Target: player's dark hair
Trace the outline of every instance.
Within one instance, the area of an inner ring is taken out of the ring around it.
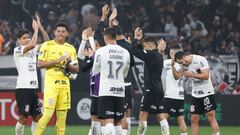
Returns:
[[[54,29],[55,27],[55,31],[58,27],[62,27],[66,28],[67,31],[69,31],[69,29],[68,25],[64,22],[59,22],[55,25]]]
[[[150,36],[148,37],[147,37],[142,41],[144,42],[146,42],[144,43],[150,42],[154,43],[157,48],[157,44],[158,46],[156,39],[154,37]]]
[[[174,46],[169,47],[169,49],[174,49],[178,50],[182,48],[178,45],[174,45]]]
[[[188,54],[183,53],[185,52],[179,51],[175,53],[174,58],[175,56],[175,61],[176,61],[183,58],[183,57],[187,55]]]
[[[23,28],[22,28],[18,30],[17,33],[17,38],[21,38],[24,34],[28,34],[31,35],[31,34],[27,29]]]
[[[115,25],[111,28],[114,28],[116,31],[118,36],[119,35],[123,35],[123,31],[121,27],[122,26],[116,25]]]
[[[110,37],[111,39],[116,40],[117,33],[115,29],[114,28],[110,28],[110,27],[106,29],[103,34],[106,36]]]
[[[94,39],[98,42],[101,47],[106,45],[105,41],[104,40],[103,35],[99,33],[94,33]]]

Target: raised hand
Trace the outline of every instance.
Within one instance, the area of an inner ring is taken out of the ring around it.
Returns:
[[[118,9],[114,8],[109,18],[109,21],[114,21],[112,20],[116,19],[117,15],[117,10]]]
[[[84,55],[90,57],[93,55],[93,50],[90,48],[86,48],[88,49],[84,49]]]
[[[88,40],[89,37],[94,35],[93,34],[91,27],[89,27],[85,29],[82,33],[82,40]]]
[[[42,27],[41,21],[38,15],[36,15],[36,21],[38,25],[39,28],[43,28]]]
[[[108,5],[106,3],[102,8],[102,14],[101,21],[104,21],[107,17],[109,13],[110,9]]]
[[[119,25],[119,21],[118,23],[117,19],[114,19],[112,22],[113,26],[118,25]]]
[[[165,52],[166,48],[166,41],[165,41],[162,39],[161,38],[158,42],[158,51],[161,52]]]
[[[36,21],[34,19],[32,22],[32,27],[34,31],[37,31],[38,29],[38,25]]]
[[[65,52],[65,54],[58,59],[57,58],[58,63],[66,64],[67,63],[65,62],[70,60],[70,53],[69,52]]]
[[[141,40],[143,37],[143,33],[141,29],[139,28],[141,27],[137,27],[135,30],[134,34],[134,38],[138,40]]]

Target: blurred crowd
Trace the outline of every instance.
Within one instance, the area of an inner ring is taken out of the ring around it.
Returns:
[[[181,45],[186,52],[204,55],[240,55],[240,0],[6,0],[0,0],[0,55],[12,54],[16,43],[15,33],[19,27],[25,27],[31,30],[31,20],[36,13],[41,17],[43,26],[49,35],[52,36],[52,30],[56,22],[65,20],[71,29],[71,33],[68,39],[77,49],[80,44],[81,38],[81,33],[83,29],[90,26],[94,29],[100,19],[102,6],[107,3],[113,7],[118,8],[118,20],[123,30],[127,36],[132,36],[133,30],[139,26],[147,33],[160,33],[155,36],[166,39],[169,45]],[[40,37],[38,43],[42,42]]]

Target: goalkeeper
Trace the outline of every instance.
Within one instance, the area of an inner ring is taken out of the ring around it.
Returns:
[[[45,42],[41,47],[37,65],[40,68],[46,68],[45,78],[44,83],[44,110],[42,118],[38,121],[37,126],[35,130],[34,135],[42,135],[45,129],[55,110],[56,110],[56,119],[57,117],[56,126],[56,135],[65,135],[67,111],[70,109],[71,98],[70,89],[70,84],[69,77],[70,73],[78,73],[79,69],[75,48],[71,45],[65,42],[68,35],[68,30],[69,32],[68,26],[64,23],[58,23],[55,27],[55,32],[54,30],[55,37],[53,40]]]

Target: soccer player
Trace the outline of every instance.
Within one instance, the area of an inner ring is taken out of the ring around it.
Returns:
[[[102,16],[100,21],[94,33],[94,38],[92,37],[93,33],[91,29],[92,28],[89,28],[85,29],[82,33],[82,41],[78,51],[78,56],[80,59],[84,59],[84,63],[81,69],[82,72],[86,72],[86,71],[90,70],[90,86],[91,106],[91,111],[90,109],[91,117],[91,124],[88,135],[100,135],[101,133],[101,122],[103,122],[99,120],[97,114],[98,102],[99,84],[100,78],[100,74],[95,75],[93,74],[91,69],[92,69],[94,58],[94,54],[96,50],[103,46],[105,46],[105,44],[102,33],[104,30],[104,22],[106,19],[110,10],[108,5],[104,5],[102,8]],[[85,49],[85,44],[88,39],[91,46],[91,48]],[[104,130],[104,127],[102,127],[102,130]]]
[[[122,124],[123,132],[127,133],[129,135],[131,134],[131,119],[132,101],[131,90],[131,86],[126,86],[125,89],[125,107],[124,105],[125,111],[125,116],[122,120]],[[112,13],[109,18],[109,27],[111,27],[115,29],[117,33],[117,44],[126,49],[127,49],[129,53],[130,53],[131,44],[129,43],[123,34],[123,33],[122,29],[118,23],[117,19],[116,21],[117,15],[117,9],[115,8],[112,12]],[[131,79],[133,78],[131,73],[131,69],[130,67],[129,72],[125,80],[125,81],[129,82],[133,81]],[[132,54],[130,54],[130,62],[130,66],[133,66],[135,62]]]
[[[164,111],[163,115],[165,119],[168,119],[169,116],[174,117],[176,117],[176,119],[180,129],[181,135],[187,135],[187,127],[184,118],[183,114],[184,110],[184,90],[182,84],[183,84],[182,75],[183,77],[182,73],[183,73],[180,65],[179,64],[174,62],[174,53],[181,50],[179,46],[177,46],[175,47],[170,48],[170,55],[171,59],[168,59],[164,60],[164,67],[166,70],[166,89],[164,98],[163,103],[164,108],[163,113]],[[162,55],[165,55],[166,46],[166,42],[165,41],[161,39],[158,46],[158,49]]]
[[[156,114],[157,120],[160,123],[162,131],[164,132],[164,135],[168,135],[169,133],[168,128],[169,130],[168,122],[164,118],[162,114],[163,110],[163,106],[162,104],[164,95],[162,85],[161,76],[163,65],[163,60],[162,56],[159,52],[158,53],[156,40],[152,37],[145,38],[143,42],[143,46],[141,45],[140,40],[142,40],[143,36],[142,30],[139,27],[135,29],[134,37],[135,39],[133,42],[133,47],[131,51],[133,55],[142,60],[145,62],[144,67],[144,86],[146,91],[145,92],[143,98],[142,96],[141,105],[141,110],[139,116],[139,124],[138,128],[137,135],[144,135],[147,129],[147,119],[150,113],[151,114]]]
[[[215,116],[216,104],[214,98],[214,89],[211,80],[209,70],[209,65],[205,57],[198,55],[190,54],[188,55],[183,52],[179,52],[175,53],[175,61],[185,67],[187,69],[183,73],[184,76],[192,79],[192,83],[193,87],[192,92],[192,98],[190,110],[191,114],[191,119],[192,135],[198,135],[199,133],[199,126],[200,114],[205,114],[212,128],[212,134],[215,135],[220,135],[219,127]]]
[[[70,108],[71,99],[70,88],[69,73],[77,73],[79,69],[75,48],[71,45],[65,42],[66,39],[69,33],[67,32],[69,31],[68,26],[64,23],[61,22],[56,24],[54,33],[55,37],[54,39],[43,43],[42,47],[41,47],[37,65],[40,68],[46,68],[45,78],[44,83],[44,110],[43,115],[39,121],[38,121],[36,129],[33,135],[42,135],[42,134],[53,114],[56,109],[56,119],[57,117],[56,126],[56,134],[61,135],[65,134],[66,122],[67,112]],[[68,70],[70,72],[65,72]]]
[[[124,78],[127,76],[130,64],[130,56],[127,50],[117,45],[116,38],[116,33],[115,29],[111,28],[107,28],[104,32],[104,40],[107,46],[102,47],[96,51],[94,62],[92,70],[93,74],[97,74],[100,73],[100,79],[98,103],[98,117],[104,120],[106,125],[105,126],[105,131],[102,131],[104,135],[106,134],[117,135],[122,135],[121,119],[124,117],[124,108],[125,86],[129,84],[124,82]],[[115,123],[115,128],[114,126]]]
[[[19,29],[17,37],[17,42],[20,44],[14,50],[14,56],[13,54],[15,64],[18,72],[18,76],[17,81],[15,95],[19,113],[19,118],[17,124],[16,122],[15,130],[15,134],[18,135],[23,135],[24,133],[24,129],[27,117],[31,115],[33,120],[31,125],[31,129],[32,133],[33,134],[36,124],[41,117],[42,115],[40,105],[38,99],[37,93],[38,85],[37,71],[36,64],[37,54],[39,49],[41,45],[36,45],[39,30],[39,28],[44,38],[44,40],[48,40],[49,39],[40,22],[40,19],[37,15],[37,21],[33,20],[32,25],[34,32],[34,33],[31,39],[30,35],[31,35],[29,31],[25,29]]]

